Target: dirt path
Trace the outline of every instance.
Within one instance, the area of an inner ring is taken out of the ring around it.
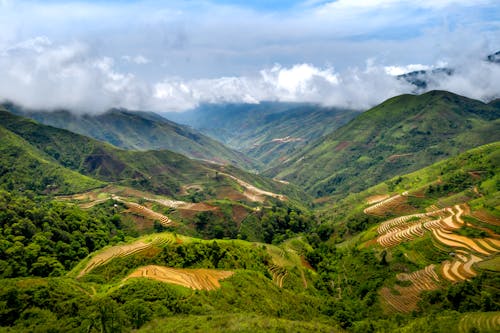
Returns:
[[[109,198],[98,199],[87,203],[80,204],[79,207],[83,209],[87,209],[91,208],[95,206],[111,199],[111,197],[107,197]]]
[[[219,173],[234,180],[241,186],[245,188],[244,195],[250,200],[256,202],[263,202],[264,200],[263,196],[267,196],[275,198],[279,200],[283,201],[287,200],[286,196],[263,190],[260,189],[236,177],[226,173]]]
[[[220,284],[219,281],[228,278],[235,273],[231,271],[221,271],[213,269],[184,269],[153,265],[138,268],[125,279],[136,278],[148,278],[167,283],[174,284],[197,290],[214,290],[220,288]]]

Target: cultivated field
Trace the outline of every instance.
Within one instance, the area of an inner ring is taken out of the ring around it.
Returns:
[[[174,236],[163,234],[160,236],[155,236],[151,239],[147,241],[145,240],[141,240],[128,244],[113,246],[102,250],[93,255],[85,265],[83,269],[78,273],[77,277],[80,278],[94,269],[107,263],[115,258],[131,256],[146,250],[152,247],[167,243],[174,242],[175,240]]]
[[[420,292],[428,290],[434,290],[447,283],[453,283],[467,280],[477,275],[473,267],[487,258],[490,258],[500,252],[500,237],[489,230],[491,237],[475,238],[462,235],[456,232],[466,225],[462,217],[469,209],[464,205],[456,205],[451,207],[429,211],[424,213],[402,216],[382,222],[377,229],[378,234],[377,243],[384,248],[390,248],[423,236],[427,233],[431,234],[437,246],[448,252],[451,259],[443,261],[438,267],[430,265],[423,269],[409,274],[398,274],[396,279],[404,284],[410,283],[409,286],[396,285],[392,288],[385,287],[381,289],[381,295],[385,303],[395,311],[410,312],[416,308]],[[377,210],[389,208],[399,197],[396,195],[367,208],[364,212],[372,213]],[[483,230],[477,226],[476,230]]]
[[[235,273],[231,271],[224,271],[212,269],[184,269],[153,265],[147,265],[149,266],[140,267],[128,276],[127,279],[134,278],[147,278],[159,281],[178,285],[197,290],[214,290],[220,288],[220,284],[219,281],[228,278]]]

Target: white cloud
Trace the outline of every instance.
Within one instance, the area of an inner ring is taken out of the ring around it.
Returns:
[[[500,98],[500,65],[476,59],[472,59],[455,67],[453,75],[440,74],[436,77],[431,79],[427,90],[439,89],[440,90],[447,90],[468,97],[485,101],[488,101],[495,98]]]
[[[331,66],[319,66],[309,63],[300,63],[288,66],[276,64],[257,71],[250,71],[246,75],[197,78],[190,79],[166,74],[159,80],[147,80],[119,66],[126,59],[94,54],[88,44],[74,42],[65,44],[57,43],[44,36],[40,36],[15,43],[0,51],[0,99],[5,98],[31,108],[44,109],[65,108],[81,112],[102,112],[112,107],[158,111],[180,111],[195,107],[201,103],[216,103],[227,102],[257,103],[261,101],[311,102],[331,106],[358,109],[366,109],[396,95],[412,92],[415,88],[403,80],[399,80],[394,76],[409,71],[442,67],[447,64],[441,61],[434,64],[401,64],[389,66],[379,63],[374,59],[369,59],[362,68],[354,66],[339,70]],[[456,70],[454,75],[436,74],[428,77],[429,83],[428,89],[438,89],[447,90],[470,97],[485,100],[500,96],[500,66],[482,61],[484,45],[480,42],[474,46],[476,56],[470,51],[465,52],[465,56],[456,57],[454,62],[449,65]],[[457,46],[449,54],[461,52],[461,48]],[[139,56],[128,56],[132,60]]]
[[[391,75],[396,76],[404,74],[415,71],[419,71],[428,70],[433,68],[433,66],[431,66],[420,64],[408,64],[410,65],[399,66],[395,65],[389,66],[385,66],[384,69],[387,74]]]
[[[336,0],[320,6],[321,10],[353,9],[379,9],[400,6],[423,8],[432,8],[441,9],[450,6],[474,6],[494,3],[494,0],[421,0],[417,1],[411,0]]]
[[[139,107],[144,103],[140,100],[144,97],[143,85],[130,73],[120,73],[114,70],[114,60],[108,57],[90,57],[88,46],[80,43],[53,46],[50,40],[36,38],[32,40],[43,40],[43,47],[39,47],[39,43],[28,42],[19,44],[29,47],[18,47],[10,48],[7,55],[0,56],[0,71],[5,73],[0,79],[0,97],[20,103],[28,108],[43,108],[47,109],[62,108],[67,108],[79,111],[99,112],[115,106]],[[15,56],[10,55],[14,52]]]
[[[335,72],[332,67],[318,68],[309,64],[298,64],[288,68],[276,65],[268,69],[261,70],[258,76],[250,77],[230,77],[184,81],[180,80],[166,80],[156,85],[154,91],[155,104],[165,106],[170,105],[172,110],[180,110],[191,108],[201,103],[214,103],[229,102],[252,103],[264,101],[311,102],[331,106],[358,109],[367,108],[395,95],[411,91],[412,87],[408,84],[389,75],[380,67],[375,67],[369,63],[364,70],[354,68],[341,73]]]
[[[138,54],[140,55],[132,56],[126,55],[122,56],[122,58],[124,61],[133,63],[138,65],[142,65],[147,64],[151,62],[151,60],[142,55]]]
[[[47,36],[38,36],[33,38],[20,42],[11,46],[0,52],[0,55],[5,56],[15,53],[17,51],[31,50],[37,53],[41,53],[43,51],[53,43],[50,40]]]

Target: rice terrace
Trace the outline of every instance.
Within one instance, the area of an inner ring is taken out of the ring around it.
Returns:
[[[331,0],[256,1],[208,0],[179,1],[119,0],[0,0],[0,279],[0,333],[224,333],[285,332],[310,333],[499,333],[500,327],[500,7],[499,0],[367,1]]]

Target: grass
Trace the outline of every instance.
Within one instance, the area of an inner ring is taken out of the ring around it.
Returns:
[[[264,332],[276,333],[289,332],[305,333],[312,332],[341,332],[341,330],[332,326],[315,321],[310,322],[304,321],[297,321],[258,315],[251,313],[235,313],[237,314],[221,315],[187,316],[178,316],[160,320],[156,320],[137,331],[141,333],[171,332],[188,333],[196,331],[211,332],[239,332],[243,333]]]
[[[483,270],[493,271],[496,272],[500,272],[500,255],[496,254],[493,258],[485,260],[481,262],[476,265],[477,267]]]

